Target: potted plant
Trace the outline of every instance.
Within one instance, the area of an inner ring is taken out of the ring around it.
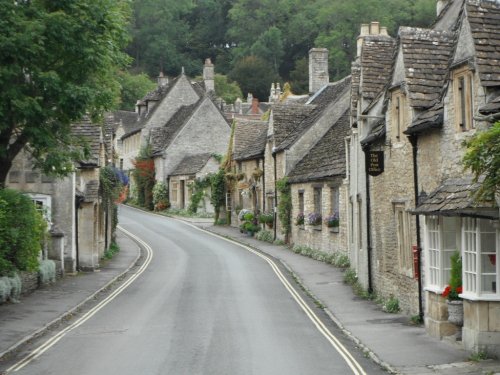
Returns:
[[[321,214],[320,214],[313,212],[309,214],[308,215],[307,220],[307,224],[314,226],[316,226],[321,225],[322,219],[322,218]]]
[[[300,212],[295,219],[295,225],[299,226],[303,226],[304,224],[305,217],[303,212]]]
[[[240,226],[240,231],[243,233],[247,233],[248,236],[252,236],[261,229],[254,214],[250,212],[248,212],[243,215],[243,222]]]
[[[264,212],[259,215],[259,222],[263,224],[266,224],[269,228],[273,228],[274,216],[275,215],[271,212]]]
[[[449,284],[445,288],[441,295],[447,299],[448,311],[448,321],[459,326],[463,326],[463,301],[459,296],[462,292],[462,260],[459,252],[457,251],[451,255],[450,260],[451,264]]]
[[[327,226],[329,229],[330,227],[333,232],[338,232],[339,222],[339,214],[338,212],[334,212],[334,213],[330,215],[325,218],[324,222]]]

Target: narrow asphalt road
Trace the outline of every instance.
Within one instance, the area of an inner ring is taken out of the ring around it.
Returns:
[[[241,247],[172,219],[155,216],[125,207],[120,207],[120,225],[146,242],[152,251],[152,259],[137,278],[85,322],[61,335],[56,342],[41,355],[13,374],[135,374],[260,374],[344,374],[383,373],[359,353],[354,354],[358,361],[349,363],[320,332],[282,283],[266,260]],[[365,370],[356,369],[360,361]]]

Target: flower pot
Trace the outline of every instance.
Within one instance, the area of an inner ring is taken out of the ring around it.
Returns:
[[[448,321],[458,326],[462,326],[463,324],[463,301],[461,300],[449,300],[447,301],[448,309]]]

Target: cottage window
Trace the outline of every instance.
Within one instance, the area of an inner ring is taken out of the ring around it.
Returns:
[[[399,90],[397,90],[392,93],[392,122],[393,134],[397,141],[399,141],[403,135],[403,131],[406,130],[406,118],[407,120],[406,111],[406,96]]]
[[[323,188],[317,187],[315,188],[314,189],[314,212],[320,215],[322,214],[322,189]]]
[[[51,223],[51,196],[47,195],[31,194],[27,194],[32,200],[34,204],[37,211],[42,214],[42,215],[49,225],[50,227]]]
[[[172,182],[172,203],[173,201],[176,205],[178,201],[178,182]]]
[[[339,213],[340,212],[339,208],[340,208],[339,202],[340,198],[339,188],[337,187],[335,187],[330,189],[331,207],[331,214]]]
[[[500,252],[499,247],[500,235],[498,229],[495,228],[490,220],[469,218],[464,218],[462,222],[463,278],[463,282],[464,294],[473,297],[500,297],[497,286],[499,281],[499,266],[497,263],[497,258]]]
[[[455,109],[455,123],[457,131],[461,132],[470,130],[474,127],[473,120],[473,75],[468,67],[454,71],[452,76],[453,78],[453,90]]]
[[[412,258],[412,251],[410,239],[410,216],[406,210],[404,204],[396,204],[394,208],[397,233],[398,248],[399,268],[400,273],[411,276],[413,271]]]
[[[426,218],[426,237],[425,242],[428,276],[427,283],[427,287],[441,292],[448,282],[450,275],[450,257],[459,247],[457,239],[457,218],[430,216]]]
[[[304,213],[304,192],[302,191],[301,190],[298,194],[298,202],[299,213]]]

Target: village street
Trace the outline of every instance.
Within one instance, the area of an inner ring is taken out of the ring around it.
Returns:
[[[61,337],[60,341],[36,359],[14,373],[19,374],[235,374],[375,374],[383,372],[342,336],[336,346],[345,346],[354,356],[348,363],[312,321],[277,276],[285,270],[274,269],[263,259],[243,248],[176,220],[149,214],[123,206],[120,209],[120,226],[144,240],[152,251],[151,261],[137,279],[88,320]],[[310,300],[306,303],[315,315],[322,316],[322,311],[314,307]],[[325,329],[336,334],[333,324],[327,321]],[[293,289],[299,289],[292,280]],[[309,300],[303,294],[299,299]]]

